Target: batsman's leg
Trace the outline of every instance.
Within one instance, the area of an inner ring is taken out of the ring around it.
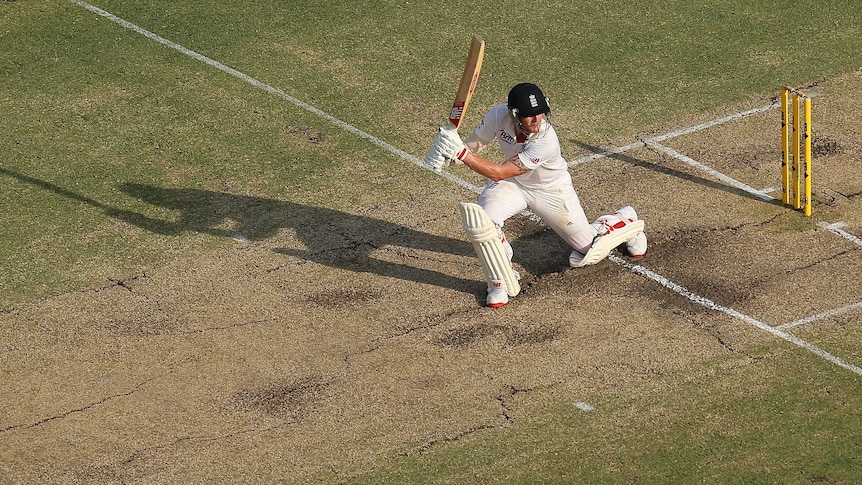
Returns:
[[[511,263],[507,249],[504,245],[496,226],[482,207],[473,203],[460,203],[460,211],[464,229],[468,239],[472,244],[480,261],[488,286],[488,295],[487,302],[488,306],[495,307],[503,306],[508,302],[508,298],[516,296],[520,291],[520,285]]]
[[[607,257],[613,249],[622,244],[632,242],[634,246],[644,246],[641,248],[630,248],[634,252],[639,252],[641,257],[646,250],[646,238],[639,235],[643,234],[645,225],[643,220],[638,220],[633,208],[627,206],[622,208],[612,215],[600,216],[592,225],[598,233],[586,255],[574,250],[570,256],[570,266],[575,267],[580,267],[597,263]]]

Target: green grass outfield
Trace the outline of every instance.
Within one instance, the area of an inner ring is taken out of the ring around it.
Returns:
[[[437,125],[445,121],[472,34],[480,34],[487,42],[485,63],[466,125],[473,126],[478,114],[503,99],[511,84],[536,81],[550,97],[563,145],[609,147],[630,142],[636,134],[668,131],[729,113],[727,108],[776,93],[782,85],[804,86],[862,68],[862,14],[854,1],[836,0],[805,3],[787,1],[497,2],[160,1],[101,0],[92,4],[125,20],[274,87],[408,153],[423,157]],[[149,204],[134,195],[139,185],[232,193],[350,211],[406,198],[411,184],[448,184],[359,137],[246,82],[116,24],[67,0],[0,1],[0,312],[144,271],[186,255],[232,244],[229,220],[195,220],[196,199],[183,200],[189,219],[163,223],[177,216],[168,204]],[[606,404],[609,416],[585,423],[582,412],[570,407],[538,408],[520,427],[479,433],[435,448],[434,452],[356,471],[356,482],[445,482],[748,483],[862,483],[860,394],[828,395],[827,388],[858,389],[858,378],[833,371],[831,364],[803,356],[812,373],[802,378],[793,373],[795,355],[784,354],[765,365],[726,375],[699,368],[665,378],[656,387],[631,391]],[[244,227],[243,234],[261,239],[269,236],[262,228]],[[200,209],[199,218],[214,217],[208,206]],[[772,378],[765,388],[759,370]]]

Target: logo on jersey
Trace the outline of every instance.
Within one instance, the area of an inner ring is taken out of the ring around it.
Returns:
[[[517,143],[517,141],[514,136],[513,136],[501,129],[499,132],[498,136],[501,141],[503,141],[508,144],[513,145]]]

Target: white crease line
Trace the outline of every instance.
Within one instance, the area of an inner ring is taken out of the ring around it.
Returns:
[[[847,226],[844,222],[839,222],[831,224],[826,222],[819,222],[818,226],[826,229],[833,233],[846,239],[852,242],[857,245],[862,246],[862,239],[839,228]]]
[[[649,146],[654,148],[659,151],[709,174],[710,175],[732,186],[756,196],[766,201],[771,201],[776,199],[763,191],[752,188],[748,185],[722,173],[685,155],[680,153],[673,149],[655,142],[648,142]]]
[[[689,134],[723,124],[729,122],[739,120],[754,115],[760,114],[771,110],[776,109],[780,106],[777,102],[772,104],[737,113],[700,124],[663,135],[661,135],[645,140],[648,142],[661,142],[673,138]]]
[[[611,149],[601,152],[586,156],[567,162],[569,167],[573,167],[597,159],[611,156],[644,146],[644,142],[638,141],[624,146]]]
[[[780,104],[774,103],[773,104],[751,109],[689,127],[665,134],[645,139],[641,141],[579,158],[568,162],[570,167],[582,164],[595,159],[612,156],[618,154],[653,143],[657,143],[670,139],[710,128],[726,123],[766,112],[778,108]]]
[[[860,308],[862,308],[862,301],[834,309],[814,315],[792,322],[780,325],[776,328],[783,330],[810,323],[819,320],[827,318],[849,311]]]
[[[320,117],[356,135],[401,158],[411,162],[427,170],[422,160],[346,122],[341,120],[274,87],[194,51],[120,18],[104,10],[79,0],[68,0],[71,2],[96,14],[112,21],[123,27],[138,33],[165,46],[211,66],[272,94]],[[475,192],[480,192],[481,188],[447,172],[443,172],[439,174],[458,185]]]
[[[656,273],[639,265],[632,264],[615,255],[611,255],[607,258],[615,263],[656,282],[668,289],[677,293],[691,301],[715,311],[726,314],[793,344],[805,349],[814,354],[832,363],[848,370],[862,377],[862,368],[850,364],[818,347],[811,344],[806,341],[784,331],[755,319],[731,308],[722,306],[704,297],[700,296]]]

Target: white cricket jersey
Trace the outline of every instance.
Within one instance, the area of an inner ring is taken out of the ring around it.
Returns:
[[[544,118],[539,133],[522,143],[517,142],[515,119],[510,115],[506,104],[500,104],[489,110],[473,134],[485,145],[495,138],[498,140],[501,151],[507,160],[517,155],[528,172],[509,179],[528,190],[540,190],[561,185],[571,185],[572,182],[567,163],[561,154],[560,144],[554,127]]]

